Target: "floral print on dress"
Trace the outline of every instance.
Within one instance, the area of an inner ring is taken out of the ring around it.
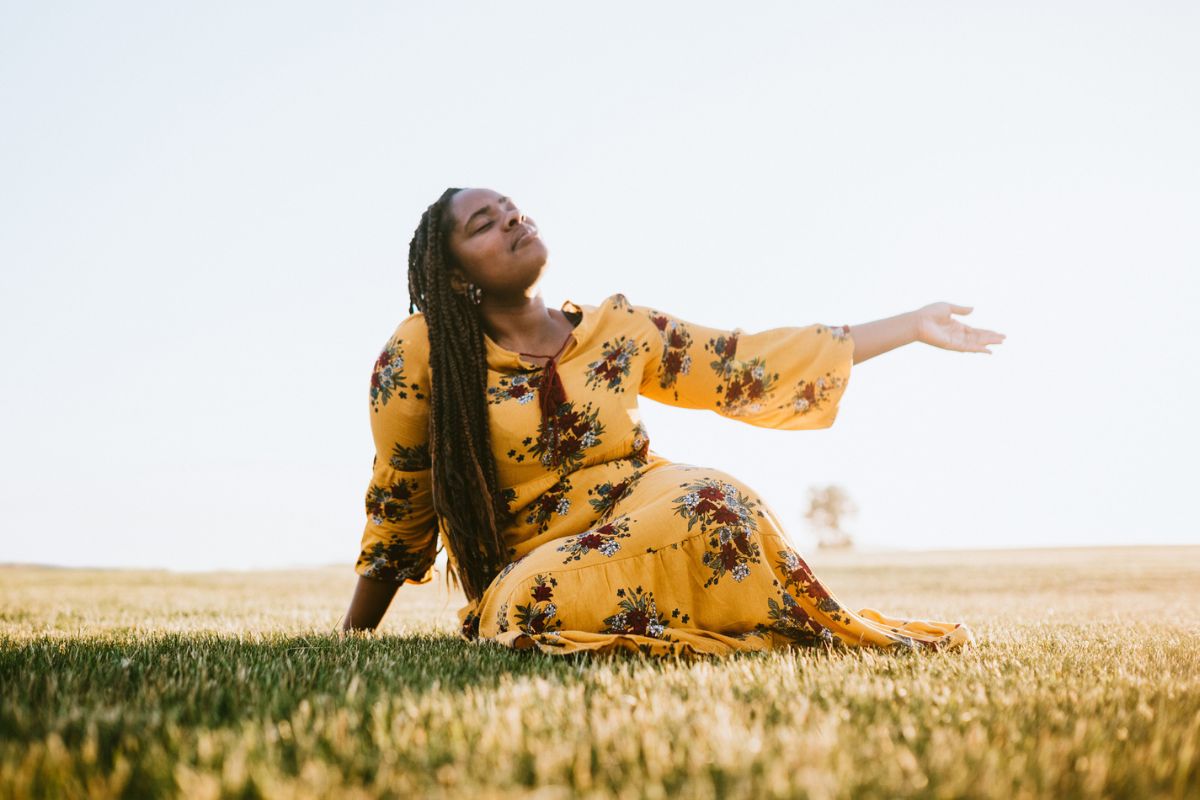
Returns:
[[[636,471],[626,478],[616,482],[609,481],[589,489],[587,494],[595,497],[588,501],[590,505],[597,514],[597,522],[606,521],[622,498],[635,486],[643,475]]]
[[[366,511],[371,521],[377,525],[400,522],[408,517],[413,509],[412,498],[418,484],[415,480],[401,479],[388,485],[370,485],[366,498]]]
[[[844,388],[845,383],[843,378],[829,372],[813,381],[800,380],[795,388],[789,404],[795,414],[800,415],[823,409],[833,391]]]
[[[610,558],[620,549],[619,539],[631,537],[629,530],[631,521],[627,516],[622,516],[610,522],[577,535],[565,538],[562,544],[556,548],[558,552],[567,553],[567,558],[563,560],[563,564],[581,560],[584,556],[592,552],[597,552]]]
[[[828,331],[833,338],[840,341],[850,337],[850,325],[832,326],[826,326],[818,325],[816,329],[818,334]]]
[[[634,436],[631,444],[632,448],[631,459],[635,467],[639,468],[645,466],[649,459],[649,455],[650,441],[647,429],[641,421],[638,421],[633,430]]]
[[[705,346],[706,350],[712,352],[717,358],[709,364],[720,379],[715,391],[724,397],[716,402],[717,407],[723,409],[723,414],[733,417],[761,412],[779,377],[778,372],[768,372],[764,358],[755,357],[746,362],[736,359],[736,353],[740,331],[734,331],[728,336],[720,336],[710,340]]]
[[[553,587],[557,586],[557,581],[554,577],[537,573],[530,591],[532,602],[526,605],[516,605],[518,629],[527,634],[541,634],[561,629],[563,625],[562,619],[556,619],[557,608],[553,601]]]
[[[572,489],[570,477],[564,477],[553,486],[537,498],[530,506],[525,520],[527,524],[536,526],[538,533],[543,533],[548,529],[554,516],[565,516],[569,513],[571,504],[567,496]]]
[[[623,380],[629,376],[634,356],[638,353],[639,346],[637,342],[622,336],[611,342],[605,341],[602,346],[601,358],[593,361],[587,365],[586,384],[589,389],[605,388],[618,393],[624,392],[625,388],[621,385]]]
[[[849,621],[842,616],[843,609],[827,589],[815,576],[805,561],[794,550],[786,547],[778,552],[779,559],[776,563],[779,572],[784,575],[783,586],[785,590],[791,589],[800,594],[805,594],[815,602],[819,610],[829,614],[831,619],[838,622]]]
[[[497,496],[497,509],[498,521],[502,528],[506,528],[515,521],[516,515],[512,509],[517,497],[517,492],[515,488],[510,487],[500,490]]]
[[[771,632],[779,634],[797,644],[804,646],[815,646],[822,645],[831,647],[843,645],[841,640],[836,637],[830,629],[818,623],[800,606],[792,595],[783,590],[781,603],[772,598],[767,598],[769,623],[757,623],[755,632],[761,634]]]
[[[666,640],[671,638],[667,631],[670,623],[668,617],[658,611],[652,592],[643,590],[642,585],[632,589],[619,588],[616,593],[619,600],[617,613],[604,618],[604,627],[600,633],[621,634],[631,634]],[[675,609],[671,616],[676,618],[679,614],[679,610]],[[684,621],[688,620],[685,614]]]
[[[662,389],[674,388],[679,375],[689,375],[692,362],[688,349],[692,343],[692,337],[685,324],[666,315],[652,311],[649,318],[658,330],[663,342],[663,351],[659,367],[659,384]],[[679,399],[677,390],[674,398]]]
[[[422,577],[433,561],[426,553],[413,552],[400,541],[389,542],[377,541],[361,552],[356,565],[358,572],[363,576],[386,582],[397,583]]]
[[[411,472],[427,469],[431,467],[431,459],[428,445],[424,443],[409,447],[396,443],[393,447],[392,455],[388,461],[393,470]]]
[[[618,293],[613,295],[609,298],[611,310],[622,310],[629,314],[635,314],[635,308],[625,295]]]
[[[463,638],[472,641],[478,639],[480,622],[480,616],[472,610],[465,615],[460,629],[460,633]]]
[[[526,556],[519,557],[504,567],[500,572],[497,580],[501,579],[511,572],[520,562],[524,560]]]
[[[551,418],[540,421],[537,438],[529,437],[524,440],[530,454],[538,458],[541,464],[548,469],[557,468],[563,473],[572,472],[580,466],[584,459],[584,451],[600,444],[605,428],[599,417],[600,412],[589,403],[578,409],[573,401],[562,402]]]
[[[710,533],[707,547],[702,562],[711,569],[713,574],[705,583],[705,587],[717,584],[724,575],[729,574],[736,583],[748,577],[750,564],[759,561],[761,553],[756,534],[757,530],[756,514],[762,515],[756,508],[757,502],[741,493],[733,484],[710,478],[703,478],[697,481],[680,485],[688,492],[674,499],[676,513],[687,519],[689,532],[698,523],[702,532]]]
[[[498,382],[498,387],[487,387],[488,403],[497,405],[509,400],[516,400],[518,404],[524,405],[533,401],[541,381],[541,373],[532,373],[501,377]]]
[[[377,413],[392,397],[394,392],[401,399],[407,398],[409,388],[413,390],[416,400],[424,399],[424,395],[420,392],[417,384],[408,385],[404,373],[405,364],[401,340],[397,340],[385,347],[378,357],[374,365],[371,378],[370,399],[372,410]]]

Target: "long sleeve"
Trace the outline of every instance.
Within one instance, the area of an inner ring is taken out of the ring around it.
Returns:
[[[437,521],[432,505],[432,479],[428,437],[428,337],[423,315],[414,314],[401,323],[384,347],[373,368],[370,390],[370,418],[375,450],[370,483],[365,496],[366,522],[355,570],[360,575],[397,584],[430,582],[437,549]]]
[[[647,317],[646,335],[651,345],[642,377],[641,394],[661,402],[682,407],[704,409],[760,427],[794,430],[827,428],[833,424],[850,375],[854,345],[847,326],[812,324],[801,327],[781,327],[750,334],[740,329],[729,331],[700,326],[648,307],[634,306],[635,313]]]

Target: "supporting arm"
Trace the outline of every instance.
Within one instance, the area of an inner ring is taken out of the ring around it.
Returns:
[[[361,576],[360,575],[349,608],[341,626],[342,633],[353,630],[374,630],[382,619],[399,587],[395,584]]]

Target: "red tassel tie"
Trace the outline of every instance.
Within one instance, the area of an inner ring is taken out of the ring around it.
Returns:
[[[555,354],[551,356],[521,352],[520,355],[549,359],[543,368],[542,377],[538,387],[539,405],[543,429],[550,437],[550,445],[547,449],[553,463],[558,464],[558,434],[556,423],[558,409],[566,400],[565,388],[557,369],[558,364],[557,360],[570,341],[573,334],[569,334]]]

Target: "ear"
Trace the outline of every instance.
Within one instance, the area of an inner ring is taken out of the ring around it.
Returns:
[[[467,284],[469,283],[461,271],[457,269],[450,269],[450,280],[452,291],[458,294],[465,294],[467,290]]]

